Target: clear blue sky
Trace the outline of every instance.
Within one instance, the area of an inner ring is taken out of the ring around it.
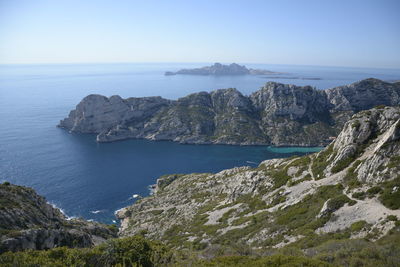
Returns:
[[[227,62],[318,65],[400,68],[400,0],[338,0],[330,1],[284,0],[278,1],[212,0],[190,1],[161,0],[157,1],[147,0],[12,0],[0,0],[0,63],[64,63],[87,62]]]

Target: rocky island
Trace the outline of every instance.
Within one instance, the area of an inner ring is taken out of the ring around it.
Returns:
[[[168,71],[164,74],[168,76],[173,75],[217,75],[215,76],[222,75],[262,75],[279,74],[283,74],[281,73],[267,70],[257,69],[248,68],[244,66],[234,63],[228,65],[224,65],[220,63],[214,63],[213,65],[200,68],[188,69],[183,69],[175,72]]]
[[[357,112],[381,105],[394,106],[400,104],[400,83],[390,83],[371,78],[351,84],[320,91],[310,86],[299,86],[270,82],[247,97],[234,88],[216,90],[211,92],[201,92],[192,94],[177,100],[169,100],[159,97],[148,97],[123,99],[119,96],[106,97],[99,95],[88,95],[70,113],[68,117],[60,121],[59,126],[72,132],[97,134],[97,142],[109,142],[133,138],[143,138],[153,140],[170,140],[182,143],[201,144],[267,145],[282,146],[323,146],[329,144],[338,134],[346,121]]]

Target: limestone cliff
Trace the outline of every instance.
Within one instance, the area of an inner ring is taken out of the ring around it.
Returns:
[[[262,162],[257,168],[243,167],[225,170],[215,174],[193,174],[164,176],[158,180],[154,195],[141,199],[131,206],[119,211],[118,216],[122,221],[120,235],[124,236],[144,232],[148,238],[164,240],[176,247],[193,247],[204,249],[219,245],[229,245],[246,244],[254,249],[283,247],[292,243],[299,247],[306,249],[331,239],[344,239],[363,238],[373,241],[392,233],[391,229],[399,229],[400,207],[400,107],[379,107],[355,114],[344,126],[338,137],[329,146],[319,153],[286,159],[275,159]],[[294,116],[304,116],[304,112],[297,108]],[[280,107],[274,107],[267,112],[276,112]],[[319,111],[318,103],[311,107]]]
[[[12,185],[7,183],[0,184],[0,253],[6,251],[18,251],[28,249],[47,249],[60,246],[79,247],[89,247],[102,242],[109,238],[116,236],[116,231],[108,226],[98,223],[85,221],[80,219],[68,219],[56,208],[47,203],[45,199],[37,194],[33,189],[21,186]]]
[[[269,82],[263,87],[249,96],[245,96],[235,89],[222,89],[210,92],[203,92],[192,94],[174,101],[156,97],[133,98],[123,99],[118,96],[107,97],[96,95],[90,95],[84,98],[77,106],[75,110],[71,111],[68,117],[60,122],[59,126],[72,132],[91,133],[96,133],[98,142],[107,142],[133,138],[144,138],[154,140],[171,140],[183,143],[210,144],[237,144],[246,145],[263,144],[280,146],[284,145],[315,146],[328,144],[331,137],[336,136],[347,120],[356,112],[374,107],[378,105],[386,105],[391,106],[400,104],[400,84],[384,82],[376,79],[367,79],[350,85],[324,90],[317,90],[309,86],[298,86]]]

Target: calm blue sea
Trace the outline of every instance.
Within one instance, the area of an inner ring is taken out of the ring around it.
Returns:
[[[245,94],[258,90],[266,81],[270,80],[301,85],[311,85],[321,89],[347,84],[364,78],[373,77],[389,80],[400,79],[400,70],[378,69],[367,69],[274,65],[246,65],[251,67],[289,73],[277,78],[254,76],[213,77],[201,76],[163,76],[164,71],[173,71],[183,68],[199,67],[209,63],[196,64],[108,64],[24,65],[0,65],[0,182],[6,181],[32,187],[47,198],[50,202],[63,209],[67,215],[83,217],[109,223],[115,219],[113,214],[115,210],[133,203],[132,194],[148,195],[148,185],[155,183],[158,176],[170,173],[215,172],[236,166],[248,165],[253,166],[266,159],[306,153],[313,149],[306,149],[228,146],[182,145],[171,142],[154,142],[143,140],[132,140],[107,144],[97,144],[93,135],[71,134],[55,126],[86,95],[96,93],[108,96],[118,94],[123,97],[159,95],[168,98],[175,99],[196,91],[208,91],[220,88],[236,87]],[[306,80],[302,78],[318,78],[321,80]]]

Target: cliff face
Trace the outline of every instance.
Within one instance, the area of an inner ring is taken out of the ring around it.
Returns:
[[[122,221],[120,235],[124,236],[144,232],[148,238],[164,240],[176,247],[196,247],[201,249],[224,245],[246,244],[253,248],[278,248],[294,243],[305,250],[331,239],[365,238],[373,241],[392,233],[390,230],[398,226],[395,222],[400,215],[400,107],[383,107],[360,112],[354,115],[345,125],[336,140],[321,152],[303,157],[268,160],[261,163],[257,168],[243,167],[225,170],[216,174],[193,174],[164,176],[158,180],[154,195],[141,199],[131,206],[119,211],[118,216]],[[296,116],[301,116],[302,112],[296,109]]]
[[[77,219],[68,219],[57,209],[48,204],[44,198],[36,194],[34,190],[30,188],[5,183],[0,185],[0,253],[6,251],[16,251],[28,249],[47,249],[60,246],[79,247],[89,247],[102,242],[111,237],[116,237],[116,231],[111,228],[101,224]]]
[[[163,99],[160,97],[155,97],[133,98],[123,99],[119,96],[112,96],[109,98],[99,95],[89,95],[82,100],[77,106],[76,109],[70,112],[69,117],[60,122],[60,126],[64,127],[74,132],[89,133],[99,133],[105,130],[126,122],[136,122],[138,123],[152,116],[163,107],[168,105],[171,101]]]
[[[400,104],[400,83],[390,83],[375,79],[370,78],[355,83],[326,90],[327,96],[329,101],[332,105],[332,111],[342,111],[351,110],[357,112],[363,110],[372,108],[377,105],[395,106]]]
[[[210,92],[203,92],[192,94],[174,101],[164,99],[160,97],[133,98],[123,99],[118,96],[107,97],[96,95],[90,95],[83,99],[67,118],[61,121],[59,126],[74,132],[97,133],[97,142],[107,142],[132,138],[144,138],[154,140],[171,140],[183,143],[232,144],[240,144],[244,145],[257,144],[314,146],[328,144],[330,136],[336,136],[345,123],[355,112],[371,108],[378,105],[400,105],[400,85],[396,83],[388,83],[374,79],[368,79],[347,86],[343,86],[325,90],[317,90],[309,86],[302,87],[271,82],[249,96],[245,96],[235,89],[223,89]]]

